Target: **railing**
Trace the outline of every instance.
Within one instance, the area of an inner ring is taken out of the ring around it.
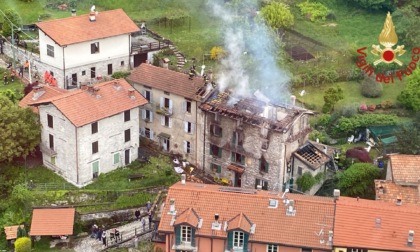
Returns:
[[[169,116],[173,114],[173,109],[171,108],[162,107],[159,105],[157,105],[156,108],[155,112],[162,115]]]
[[[32,190],[48,191],[61,190],[77,190],[78,188],[74,186],[67,183],[33,183],[29,182],[28,184],[28,188]]]
[[[167,48],[169,47],[169,43],[165,42],[157,41],[159,42],[154,42],[143,44],[135,44],[131,45],[131,50],[132,54],[135,54],[145,52]]]
[[[178,245],[173,239],[172,244],[172,249],[177,250],[187,250],[198,251],[198,245],[197,247],[198,242],[197,238],[194,238],[194,242],[183,242],[181,241]]]

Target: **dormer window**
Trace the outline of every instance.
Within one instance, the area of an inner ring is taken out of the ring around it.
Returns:
[[[175,227],[175,243],[173,247],[173,249],[177,250],[177,251],[182,248],[190,250],[190,249],[194,249],[195,245],[195,228],[185,225],[180,225]]]
[[[238,231],[234,231],[233,234],[233,249],[243,249],[244,245],[244,232]]]
[[[228,250],[235,251],[248,251],[248,244],[249,234],[239,230],[234,230],[236,231],[232,231],[228,232]]]
[[[188,226],[181,226],[181,242],[184,243],[191,243],[191,238],[192,228]]]

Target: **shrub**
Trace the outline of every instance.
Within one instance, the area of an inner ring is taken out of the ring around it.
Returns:
[[[376,81],[375,78],[367,77],[362,81],[361,88],[361,92],[363,96],[370,98],[380,97],[382,94],[383,89],[382,84],[382,83]]]
[[[300,10],[302,15],[308,16],[310,20],[314,22],[314,21],[318,19],[325,20],[330,11],[326,6],[321,3],[315,2],[311,2],[307,1],[296,5],[298,6]]]
[[[222,57],[225,53],[224,49],[222,47],[216,46],[217,47],[213,47],[210,52],[210,57],[212,60],[216,60]]]
[[[345,134],[351,133],[358,128],[376,125],[396,125],[399,120],[398,116],[393,115],[381,114],[373,114],[367,113],[369,114],[359,114],[354,116],[350,118],[342,117],[338,120],[337,127],[334,128],[335,133],[347,133]]]
[[[30,238],[26,237],[22,237],[17,239],[14,245],[15,245],[15,252],[30,252],[31,250],[31,242]]]
[[[359,106],[359,110],[363,112],[368,110],[368,108],[366,104],[362,104]]]
[[[351,105],[347,105],[343,106],[341,110],[340,109],[340,114],[345,117],[351,117],[357,114],[358,112],[358,106],[357,104],[353,104]]]
[[[393,107],[393,105],[392,101],[386,100],[381,103],[381,108],[384,109],[388,109]]]
[[[319,142],[326,144],[328,140],[328,135],[323,131],[314,130],[309,134],[309,138],[313,141],[316,141],[318,138]]]
[[[120,79],[128,77],[130,74],[130,72],[116,71],[118,72],[114,72],[112,75],[112,78],[116,79]]]
[[[315,178],[313,177],[311,173],[307,171],[308,172],[304,172],[303,175],[297,178],[296,183],[303,192],[305,192],[311,189],[317,182]]]
[[[321,127],[319,126],[325,127],[329,126],[331,122],[331,115],[327,114],[322,114],[316,117],[311,120],[311,125],[312,123],[314,127]]]
[[[368,110],[373,112],[374,111],[376,110],[376,105],[372,104],[373,105],[369,105]]]

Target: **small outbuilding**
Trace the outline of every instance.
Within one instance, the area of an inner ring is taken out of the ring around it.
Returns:
[[[75,208],[71,208],[37,208],[33,209],[32,219],[30,231],[30,236],[68,236],[73,234],[73,230],[75,214]]]

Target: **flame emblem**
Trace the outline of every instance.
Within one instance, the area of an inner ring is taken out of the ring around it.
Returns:
[[[372,64],[376,65],[383,62],[389,64],[394,62],[401,66],[403,63],[396,58],[396,53],[399,57],[405,53],[404,45],[397,46],[395,50],[391,48],[397,44],[398,40],[397,33],[396,35],[394,24],[393,26],[392,18],[390,12],[388,12],[384,25],[384,27],[381,32],[379,36],[379,42],[384,48],[379,45],[372,45],[373,51],[372,49],[371,53],[382,58],[377,60]]]

